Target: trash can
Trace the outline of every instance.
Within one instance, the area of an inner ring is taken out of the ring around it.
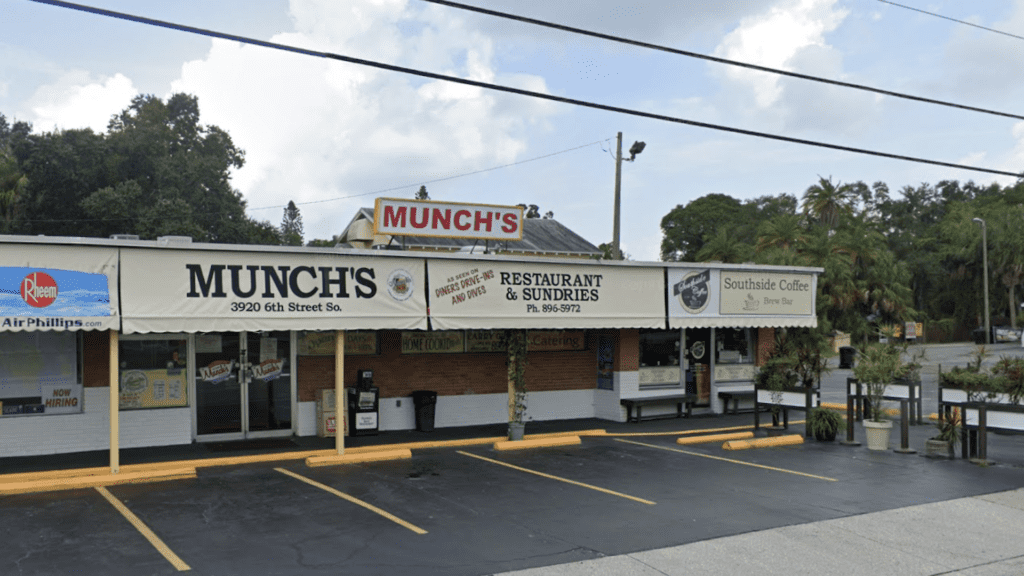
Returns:
[[[974,343],[978,345],[982,345],[986,344],[986,339],[985,328],[980,327],[973,330],[973,335]]]
[[[852,369],[854,366],[856,353],[856,349],[851,346],[843,346],[839,348],[840,357],[839,368],[844,369]]]
[[[437,392],[431,391],[419,390],[412,393],[414,403],[416,427],[417,431],[426,432],[430,432],[434,430],[435,412],[437,397]]]

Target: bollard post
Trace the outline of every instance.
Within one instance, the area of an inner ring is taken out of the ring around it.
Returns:
[[[976,458],[971,460],[973,463],[985,465],[990,463],[987,459],[987,410],[985,404],[983,403],[978,406],[978,422],[976,450]]]
[[[841,444],[849,446],[860,446],[860,443],[855,440],[854,422],[855,416],[855,400],[853,395],[850,394],[848,389],[847,402],[847,435],[846,440],[841,442]]]
[[[903,454],[913,454],[917,451],[909,448],[909,401],[906,399],[901,399],[900,403],[901,419],[900,417],[901,439],[901,447],[893,451]]]

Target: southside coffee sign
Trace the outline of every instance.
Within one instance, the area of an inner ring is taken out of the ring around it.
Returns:
[[[121,253],[124,332],[275,330],[305,329],[311,330],[360,329],[426,329],[426,309],[423,295],[424,267],[422,260],[402,258],[355,258],[332,254],[287,254],[154,249],[126,249]]]
[[[669,324],[672,328],[686,327],[801,326],[816,326],[815,306],[816,276],[813,272],[792,271],[750,271],[735,269],[727,270],[710,268],[698,270],[669,268],[667,277]]]

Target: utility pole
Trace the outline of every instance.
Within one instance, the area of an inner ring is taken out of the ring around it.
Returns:
[[[615,180],[614,213],[612,257],[617,260],[622,260],[622,255],[620,249],[620,213],[621,191],[621,168],[623,160],[622,153],[622,133],[618,131],[617,136]],[[634,161],[637,155],[643,151],[646,145],[644,142],[636,141],[631,147],[629,151],[630,157],[624,160],[630,162]]]
[[[613,244],[612,257],[616,260],[621,260],[620,243],[620,206],[621,184],[622,146],[622,132],[617,132],[617,145],[615,175],[614,202]]]

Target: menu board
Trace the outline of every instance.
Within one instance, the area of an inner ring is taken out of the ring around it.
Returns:
[[[120,374],[120,398],[119,405],[121,410],[187,406],[187,391],[186,372],[181,369],[165,369],[146,370],[122,370]]]

